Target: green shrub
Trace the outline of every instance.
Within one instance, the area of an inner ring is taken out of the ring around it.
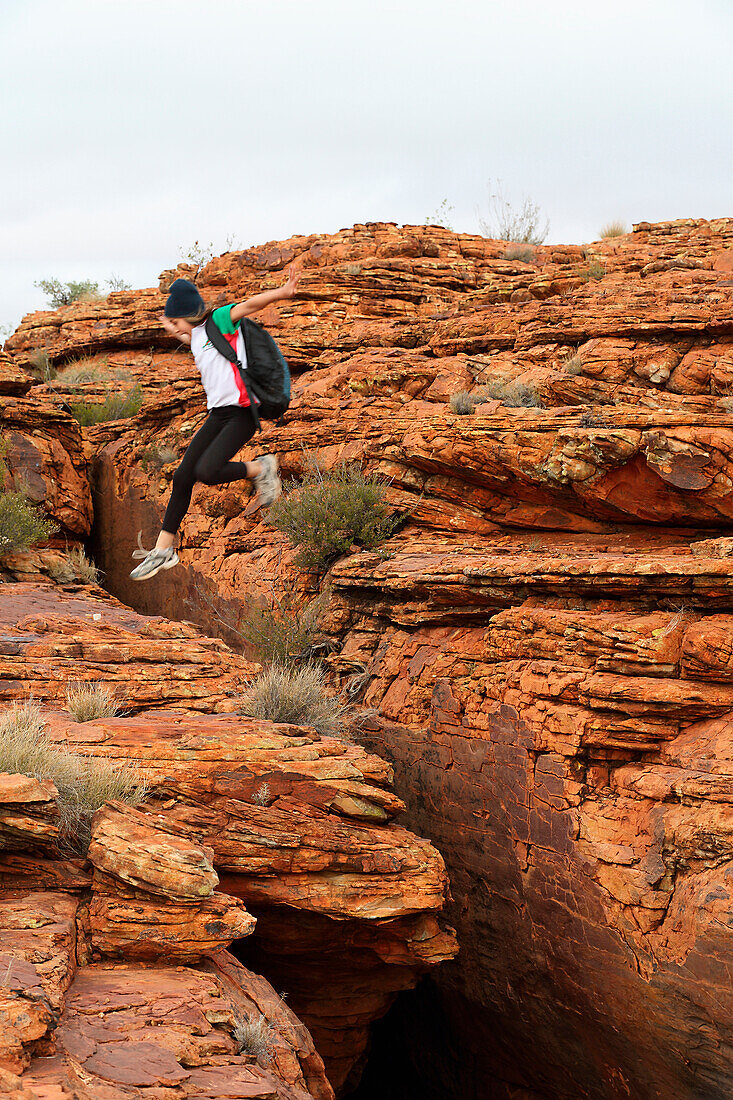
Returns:
[[[467,391],[459,391],[450,396],[449,402],[450,410],[457,415],[469,415],[474,412],[475,404],[474,397]]]
[[[240,712],[247,716],[282,723],[312,726],[321,736],[335,736],[343,730],[346,710],[337,700],[325,694],[325,676],[315,665],[308,664],[295,668],[273,662],[260,676],[248,684],[242,698]]]
[[[110,394],[105,398],[104,402],[93,404],[83,402],[72,405],[72,414],[81,426],[90,426],[102,423],[120,420],[137,415],[143,403],[143,393],[140,385],[136,384],[128,393]]]
[[[48,352],[44,349],[36,349],[28,356],[29,367],[33,376],[42,382],[47,383],[53,380],[56,376],[56,371],[51,362]]]
[[[39,542],[47,540],[54,530],[53,524],[42,516],[21,492],[0,492],[0,556],[20,550],[24,550]]]
[[[34,283],[46,296],[48,304],[55,308],[59,308],[78,301],[92,300],[100,297],[98,283],[90,280],[62,282],[55,278],[44,280],[40,280]]]
[[[511,246],[505,250],[503,258],[509,260],[515,260],[527,263],[532,263],[536,261],[536,251],[531,245],[525,244],[517,244]]]
[[[258,1017],[246,1020],[240,1018],[236,1020],[233,1034],[239,1053],[254,1057],[260,1065],[265,1066],[271,1061],[274,1054],[273,1034],[274,1030],[273,1024],[266,1019],[261,1012]]]
[[[602,227],[600,234],[600,238],[605,239],[622,236],[627,233],[627,227],[621,220],[615,220]]]
[[[53,579],[60,583],[67,583],[78,582],[86,584],[96,584],[99,579],[99,570],[95,564],[88,559],[81,547],[66,552],[60,560],[49,565],[49,572]]]
[[[81,723],[107,717],[116,717],[119,713],[117,703],[112,692],[107,686],[100,683],[80,682],[74,682],[69,684],[66,690],[66,701],[69,712],[75,721]]]
[[[308,657],[313,645],[321,635],[318,626],[318,619],[323,609],[323,597],[319,596],[304,606],[298,606],[292,598],[285,594],[282,599],[272,598],[268,607],[251,607],[242,621],[239,631],[251,656],[262,663],[278,662],[283,663]]]
[[[497,400],[507,407],[543,408],[541,397],[533,386],[522,382],[498,380],[481,386],[474,395],[475,405],[487,400]]]
[[[95,811],[108,800],[117,799],[136,806],[148,792],[145,782],[133,768],[106,760],[82,756],[52,743],[38,705],[32,699],[23,703],[17,702],[11,705],[0,718],[0,773],[29,775],[42,780],[51,780],[57,788],[60,819],[60,845],[80,854],[85,854],[89,844],[91,819]]]
[[[275,502],[268,512],[271,523],[288,537],[293,545],[300,547],[297,562],[304,567],[321,569],[356,544],[367,549],[374,548],[392,534],[398,522],[390,513],[384,501],[385,484],[376,475],[365,475],[358,467],[344,465],[324,475],[315,465],[307,470],[301,484]]]

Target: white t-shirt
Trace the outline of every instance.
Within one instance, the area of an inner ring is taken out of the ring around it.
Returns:
[[[205,322],[193,328],[191,334],[191,350],[206,393],[208,409],[226,406],[235,406],[248,407],[250,402],[236,364],[229,361],[216,350],[208,338],[205,329]],[[230,313],[232,306],[225,306],[213,311],[214,322],[234,349],[244,369],[246,369],[246,352],[240,322],[232,323]]]

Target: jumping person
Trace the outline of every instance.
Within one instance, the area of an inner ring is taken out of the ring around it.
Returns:
[[[276,456],[269,454],[258,456],[253,462],[232,462],[232,457],[255,435],[256,425],[247,392],[236,366],[215,349],[206,336],[205,325],[209,315],[236,352],[241,363],[246,369],[246,353],[240,320],[277,301],[295,296],[300,273],[291,268],[287,282],[277,289],[260,293],[239,303],[208,311],[196,285],[181,278],[174,280],[160,320],[167,331],[191,347],[207,398],[208,417],[191,441],[173,478],[171,495],[155,547],[149,553],[141,549],[134,552],[132,557],[144,559],[129,574],[136,580],[151,578],[161,570],[175,566],[179,560],[174,547],[176,533],[188,509],[194,484],[198,482],[214,485],[250,478],[253,482],[257,495],[256,507],[266,507],[282,493]]]

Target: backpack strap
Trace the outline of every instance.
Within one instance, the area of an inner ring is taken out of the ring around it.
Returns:
[[[251,411],[256,425],[256,429],[261,432],[261,426],[257,408],[257,402],[248,382],[244,368],[234,349],[221,332],[210,313],[205,322],[205,330],[207,336],[216,350],[230,362],[235,364],[249,399]]]

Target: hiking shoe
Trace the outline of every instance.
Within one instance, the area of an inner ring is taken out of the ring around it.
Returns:
[[[153,577],[162,569],[170,569],[180,561],[174,548],[164,550],[153,549],[147,553],[139,565],[134,568],[130,575],[132,579],[141,580]],[[132,557],[140,557],[140,552],[135,550]]]
[[[261,464],[262,472],[254,478],[254,486],[258,496],[258,507],[266,507],[273,503],[282,494],[282,484],[279,476],[277,459],[274,454],[260,456],[255,460]]]

